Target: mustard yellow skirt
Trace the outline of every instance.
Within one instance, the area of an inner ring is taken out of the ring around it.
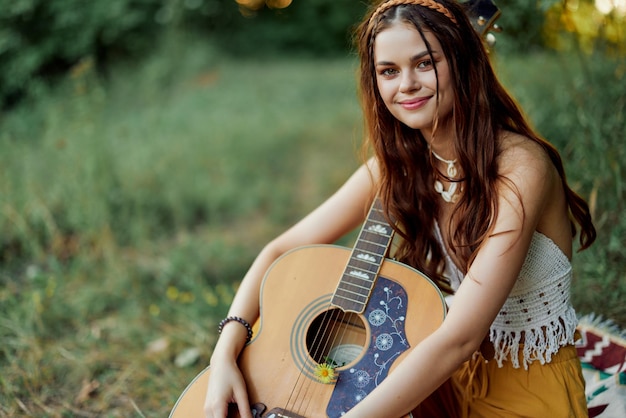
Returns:
[[[531,363],[527,370],[523,368],[514,369],[510,363],[506,363],[500,368],[495,361],[487,361],[479,351],[468,361],[443,385],[425,401],[412,412],[415,418],[451,418],[455,417],[470,418],[495,418],[523,417],[542,418],[579,418],[588,416],[581,365],[574,346],[562,347],[552,358],[551,362],[543,365],[538,362]]]

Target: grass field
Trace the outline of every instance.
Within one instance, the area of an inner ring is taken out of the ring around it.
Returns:
[[[190,45],[183,51],[170,51],[135,65],[119,66],[105,81],[88,60],[75,67],[64,84],[53,90],[41,89],[36,99],[2,116],[0,124],[0,417],[165,417],[185,385],[207,364],[215,336],[216,322],[224,315],[238,281],[256,253],[266,241],[317,204],[343,182],[358,164],[356,153],[361,134],[360,112],[355,98],[354,63],[351,59],[291,60],[287,58],[256,61],[222,59],[207,46]],[[607,88],[587,90],[585,75],[568,66],[572,73],[563,75],[560,58],[548,54],[529,57],[498,59],[500,72],[525,106],[537,127],[563,151],[572,184],[591,200],[600,233],[598,244],[575,259],[574,303],[581,312],[597,312],[626,325],[624,268],[626,257],[622,246],[626,224],[621,215],[624,208],[624,93]],[[618,65],[589,76],[599,82],[625,69]],[[608,99],[612,108],[599,106]]]

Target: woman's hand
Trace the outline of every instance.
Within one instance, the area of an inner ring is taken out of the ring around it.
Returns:
[[[252,416],[247,393],[246,385],[241,372],[235,361],[220,361],[211,363],[211,372],[204,407],[205,414],[207,418],[227,418],[229,405],[230,403],[236,404],[241,418],[253,418]]]

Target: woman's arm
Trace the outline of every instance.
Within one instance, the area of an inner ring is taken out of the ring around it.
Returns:
[[[347,414],[345,418],[399,417],[407,414],[446,380],[476,351],[515,283],[525,259],[534,232],[547,216],[554,217],[554,212],[559,212],[562,218],[567,221],[567,209],[550,202],[561,200],[557,193],[563,193],[554,168],[541,149],[526,140],[504,153],[501,163],[501,173],[510,180],[510,184],[503,182],[499,188],[498,213],[492,232],[484,242],[455,296],[453,306],[440,328],[420,343],[388,377],[373,392]],[[568,222],[559,222],[562,227],[568,228]]]

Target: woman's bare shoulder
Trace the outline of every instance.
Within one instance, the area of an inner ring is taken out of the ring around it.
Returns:
[[[505,131],[500,136],[501,153],[499,157],[499,168],[500,174],[507,177],[511,176],[525,178],[530,180],[535,177],[543,178],[544,182],[547,176],[552,177],[555,173],[555,168],[548,154],[541,144],[523,135],[507,131]]]
[[[499,171],[502,176],[507,179],[508,185],[514,184],[513,188],[505,188],[501,189],[504,195],[511,198],[510,190],[515,190],[513,199],[521,199],[524,212],[534,226],[533,228],[547,236],[560,247],[565,254],[571,257],[571,232],[565,193],[563,187],[563,183],[555,165],[542,145],[536,141],[519,134],[507,133],[502,137],[502,151],[499,163]]]

